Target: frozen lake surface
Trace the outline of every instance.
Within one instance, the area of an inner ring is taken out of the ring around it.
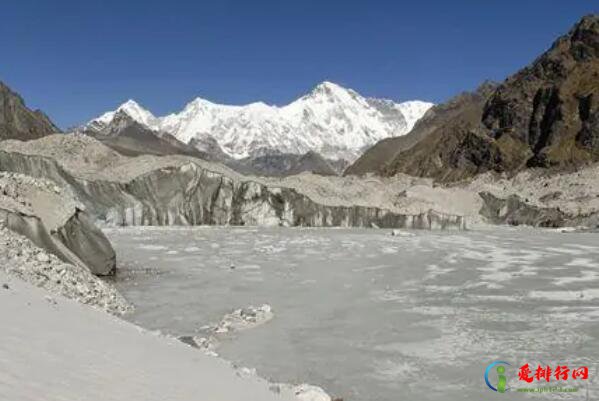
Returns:
[[[389,230],[204,227],[180,228],[128,228],[106,230],[117,252],[121,271],[116,285],[137,308],[129,319],[144,327],[179,336],[196,335],[205,324],[218,322],[233,309],[266,303],[272,306],[275,318],[263,325],[227,336],[217,351],[222,356],[242,366],[255,367],[260,375],[276,382],[316,384],[345,401],[376,401],[479,400],[495,396],[482,380],[485,367],[497,359],[508,361],[516,367],[508,369],[508,385],[518,387],[517,368],[525,363],[549,365],[590,366],[590,378],[585,381],[548,383],[581,387],[577,394],[511,394],[511,399],[559,399],[598,400],[599,392],[599,234],[560,233],[536,230],[503,228],[491,231],[448,233],[416,231],[409,237],[392,237]]]

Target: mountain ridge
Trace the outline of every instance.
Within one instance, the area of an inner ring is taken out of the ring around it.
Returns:
[[[570,171],[599,160],[599,14],[583,16],[566,34],[554,41],[552,45],[531,63],[510,76],[483,98],[473,98],[461,105],[457,114],[450,116],[434,130],[406,148],[398,147],[394,156],[388,148],[384,157],[357,161],[363,165],[350,166],[348,171],[356,173],[374,172],[384,176],[392,176],[399,173],[430,178],[445,182],[462,180],[490,171],[512,175],[525,169],[539,167],[552,171]],[[418,129],[418,124],[408,137],[413,136]]]
[[[225,154],[235,159],[240,159],[274,153],[305,154],[310,151],[316,151],[327,159],[341,159],[352,160],[358,157],[362,150],[382,138],[406,134],[420,117],[431,107],[432,103],[417,101],[398,103],[384,99],[365,98],[353,90],[325,81],[294,101],[284,106],[273,106],[259,101],[245,105],[221,105],[202,98],[196,98],[190,102],[179,112],[157,117],[134,101],[129,100],[113,111],[106,112],[82,127],[87,130],[100,130],[111,122],[116,112],[123,111],[139,122],[155,130],[166,132],[185,143],[193,143],[200,148],[217,143]]]
[[[37,139],[53,133],[59,132],[59,130],[49,118],[49,117],[40,110],[32,110],[27,107],[23,98],[0,80],[0,140],[5,139],[18,139],[22,140]]]

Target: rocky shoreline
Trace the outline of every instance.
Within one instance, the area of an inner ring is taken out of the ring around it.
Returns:
[[[88,271],[72,264],[64,262],[54,255],[37,246],[28,239],[4,227],[0,227],[0,271],[4,272],[9,276],[17,278],[47,291],[50,296],[61,296],[97,308],[115,315],[122,315],[130,311],[132,307],[117,291],[112,285],[95,276]]]

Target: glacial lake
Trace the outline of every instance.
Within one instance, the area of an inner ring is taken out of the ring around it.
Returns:
[[[116,281],[119,290],[135,305],[136,311],[126,318],[143,327],[176,336],[197,336],[206,324],[216,323],[234,309],[269,303],[275,318],[260,326],[224,336],[217,354],[240,366],[256,368],[258,374],[274,382],[309,383],[323,387],[328,393],[345,401],[457,401],[508,398],[489,389],[484,380],[485,367],[497,360],[510,362],[506,373],[510,399],[598,400],[599,392],[599,234],[561,233],[544,230],[507,228],[485,231],[451,232],[408,231],[409,236],[390,236],[392,230],[224,227],[132,228],[105,230],[117,253],[120,272]],[[530,385],[518,379],[518,368],[527,362],[534,372],[537,366],[589,367],[589,379],[573,381],[535,381]],[[516,392],[517,387],[545,387],[551,385],[579,388],[577,393],[533,394]],[[494,370],[489,376],[490,383],[498,384]]]

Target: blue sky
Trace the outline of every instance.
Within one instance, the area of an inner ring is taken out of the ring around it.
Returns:
[[[78,124],[132,97],[158,115],[176,111],[196,96],[223,103],[239,104],[260,100],[270,104],[285,104],[326,79],[352,88],[365,95],[401,100],[418,99],[440,102],[463,90],[472,89],[485,79],[501,80],[529,62],[548,47],[557,36],[566,32],[582,15],[598,11],[597,3],[587,0],[524,0],[482,1],[478,0],[344,1],[227,0],[215,1],[142,0],[100,1],[63,0],[20,0],[3,2],[0,29],[0,79],[23,95],[30,107],[41,108],[62,128]]]

